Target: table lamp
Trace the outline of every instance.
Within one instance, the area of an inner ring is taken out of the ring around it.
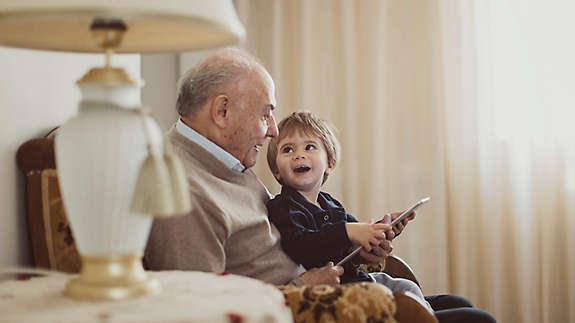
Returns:
[[[164,149],[162,132],[152,118],[141,109],[140,92],[141,82],[131,80],[125,71],[111,66],[112,52],[127,53],[148,53],[184,51],[217,47],[238,42],[244,35],[244,30],[237,18],[231,0],[138,0],[0,0],[0,45],[23,48],[75,52],[106,52],[106,63],[104,67],[92,69],[78,82],[82,96],[78,114],[62,126],[55,142],[56,158],[62,195],[71,226],[82,260],[82,270],[78,277],[70,280],[64,290],[65,295],[75,298],[94,300],[114,300],[158,293],[160,288],[159,282],[145,272],[142,265],[142,257],[154,215],[166,215],[185,212],[189,207],[189,198],[185,185],[185,176],[178,160]]]

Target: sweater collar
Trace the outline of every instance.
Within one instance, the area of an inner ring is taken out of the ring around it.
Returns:
[[[228,152],[196,131],[192,128],[187,125],[179,118],[175,127],[178,132],[189,140],[194,142],[203,148],[210,153],[220,161],[228,168],[235,171],[242,172],[246,169],[244,165],[242,165],[240,161]]]

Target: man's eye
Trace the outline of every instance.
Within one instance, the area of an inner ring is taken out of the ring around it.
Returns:
[[[282,149],[282,153],[289,153],[293,152],[293,149],[290,147],[285,147]]]
[[[307,146],[306,144],[306,150],[315,150],[316,148],[316,146],[312,144],[308,144]]]

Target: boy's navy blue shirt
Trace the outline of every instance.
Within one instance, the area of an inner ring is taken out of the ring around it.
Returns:
[[[353,216],[347,213],[341,204],[327,193],[320,192],[317,200],[321,208],[310,202],[296,190],[284,184],[280,194],[268,202],[267,207],[270,220],[277,227],[281,234],[281,243],[284,250],[294,261],[302,265],[307,269],[324,266],[330,261],[336,263],[345,257],[353,246],[347,234],[345,227],[346,222],[358,222]],[[356,268],[350,261],[344,265],[344,273],[341,277],[341,282],[346,283],[358,281],[372,281],[369,275]]]

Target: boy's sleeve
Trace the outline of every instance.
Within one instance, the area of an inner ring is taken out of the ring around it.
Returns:
[[[357,219],[350,214],[348,213],[346,213],[346,221],[349,222],[355,222],[353,223],[360,222]]]
[[[323,225],[320,231],[313,229],[314,220],[312,216],[285,201],[280,198],[276,198],[267,204],[270,220],[278,229],[281,234],[281,243],[284,250],[293,260],[307,268],[322,266],[340,252],[342,248],[349,248],[352,244],[347,235],[345,227],[345,222]]]

